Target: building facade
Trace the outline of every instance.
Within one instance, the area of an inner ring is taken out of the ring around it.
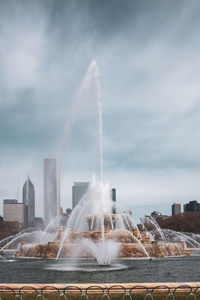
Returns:
[[[51,221],[60,215],[60,190],[59,177],[58,164],[56,159],[51,158],[48,158],[44,159],[44,221],[45,225],[49,224]]]
[[[172,216],[175,215],[182,213],[181,212],[181,204],[176,202],[173,204],[172,205]]]
[[[189,203],[185,204],[184,207],[184,212],[200,212],[200,203],[197,202],[197,200],[191,200],[193,201],[189,201]]]
[[[74,185],[72,187],[72,209],[76,208],[75,207],[79,202],[84,195],[87,191],[90,183],[88,182],[74,182]]]
[[[35,191],[34,186],[30,179],[29,180],[29,176],[23,187],[22,194],[23,203],[24,207],[24,225],[26,226],[30,223],[35,220]]]
[[[72,209],[71,208],[67,208],[66,211],[66,215],[69,216],[71,215],[72,211]]]
[[[76,206],[87,191],[89,186],[90,182],[74,182],[74,185],[72,187],[72,209],[76,208],[74,207]],[[116,201],[116,189],[114,188],[112,188],[110,192],[111,194],[112,201],[114,202],[114,205],[112,209],[112,213],[115,214],[116,212],[116,205],[115,207]]]
[[[3,200],[3,220],[6,222],[18,222],[22,224],[24,223],[24,207],[23,203],[18,203],[18,200],[16,199],[7,199]]]
[[[116,214],[116,190],[117,189],[113,188],[111,190],[111,196],[112,200],[114,203],[113,204],[112,213],[115,214]]]

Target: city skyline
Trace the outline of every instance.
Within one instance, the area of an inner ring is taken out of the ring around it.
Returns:
[[[42,162],[44,157],[54,157],[59,160],[61,172],[61,206],[65,208],[70,207],[72,183],[78,181],[90,181],[93,174],[99,175],[98,138],[98,118],[95,92],[93,86],[77,100],[78,91],[89,64],[93,58],[98,58],[102,89],[103,115],[103,169],[104,179],[117,189],[118,205],[133,211],[133,215],[137,218],[155,209],[170,215],[171,204],[176,201],[182,204],[194,199],[200,200],[199,180],[200,176],[200,131],[199,116],[200,112],[199,61],[200,2],[196,1],[150,1],[101,1],[101,5],[96,1],[54,1],[44,2],[36,0],[31,2],[25,1],[10,5],[8,1],[0,3],[1,44],[0,49],[0,129],[1,146],[0,151],[0,198],[17,199],[28,172],[34,183],[36,191],[36,215],[43,215],[43,170]],[[0,201],[0,214],[2,214],[2,201]]]
[[[43,171],[44,175],[43,182],[44,186],[43,187],[44,193],[43,206],[45,207],[44,211],[45,211],[44,215],[40,214],[39,216],[43,218],[46,225],[50,223],[55,217],[60,215],[61,211],[69,210],[67,209],[73,210],[80,200],[85,194],[89,186],[90,182],[73,182],[73,185],[71,187],[72,191],[71,196],[71,203],[70,207],[62,207],[60,204],[60,177],[58,165],[58,161],[54,158],[44,158],[44,164]],[[2,203],[9,203],[23,205],[23,213],[24,225],[26,226],[37,218],[35,214],[35,188],[28,175],[28,178],[24,184],[23,183],[21,202],[19,195],[18,195],[17,199],[3,199]],[[187,203],[181,203],[177,202],[173,203],[169,203],[168,208],[169,212],[171,208],[173,213],[164,214],[166,213],[156,211],[150,212],[150,210],[146,213],[138,216],[137,221],[139,221],[139,218],[143,216],[157,213],[166,217],[172,215],[172,216],[180,213],[184,213],[188,211],[199,211],[200,203],[196,200],[189,200],[189,204]],[[110,188],[110,196],[115,203],[116,201],[116,188]],[[14,218],[18,218],[16,214],[13,209],[9,213],[9,209],[7,208],[5,217],[7,218],[7,212],[9,214],[8,218],[12,219],[12,215],[14,212]],[[116,213],[116,209],[113,208],[113,213]],[[16,193],[19,194],[19,186]],[[21,218],[21,211],[18,217]],[[151,209],[158,209],[158,207],[154,208]],[[4,213],[2,215],[4,218]]]

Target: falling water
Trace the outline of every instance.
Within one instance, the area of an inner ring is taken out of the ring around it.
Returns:
[[[24,229],[18,233],[7,237],[1,240],[0,241],[0,251],[2,247],[10,241],[17,237],[22,235],[23,233],[27,232],[31,232],[35,231],[35,228],[34,227],[31,227]]]
[[[95,77],[96,86],[97,90],[97,99],[98,107],[99,125],[99,146],[100,164],[100,181],[104,180],[103,179],[103,155],[102,138],[102,133],[103,135],[102,126],[102,104],[101,87],[100,74],[99,70],[99,66],[97,63],[97,61],[95,61],[96,63],[96,71],[94,75]]]
[[[17,235],[3,246],[0,250],[8,249],[10,246],[15,245],[15,243],[19,244],[22,242],[27,241],[31,241],[35,243],[39,243],[44,242],[42,243],[47,243],[50,241],[54,241],[55,237],[56,237],[57,233],[48,233],[40,230],[36,230],[32,232],[25,232],[19,235]],[[15,247],[16,249],[16,246]]]
[[[163,241],[167,240],[166,239],[162,229],[160,227],[154,218],[150,216],[146,216],[140,219],[142,224],[150,222],[150,224],[152,224],[156,229]]]
[[[113,258],[117,257],[117,256],[119,249],[119,244],[111,240],[105,241],[100,241],[97,243],[96,243],[89,239],[84,239],[82,242],[82,247],[85,248],[86,252],[89,248],[92,255],[96,260],[99,266],[100,265],[110,265],[111,262]]]
[[[70,230],[77,232],[88,231],[91,227],[94,227],[94,222],[93,217],[96,217],[96,222],[95,226],[97,226],[100,232],[102,237],[100,241],[97,245],[93,245],[92,241],[86,243],[83,239],[82,241],[85,245],[87,244],[93,255],[95,253],[99,255],[96,259],[102,262],[104,257],[106,264],[108,263],[107,256],[112,257],[118,250],[118,244],[114,241],[111,245],[110,242],[105,240],[104,231],[105,231],[104,224],[104,214],[110,215],[112,212],[112,201],[110,193],[110,187],[108,183],[98,182],[94,177],[86,193],[75,208],[72,213],[68,222],[67,227],[65,231],[57,254],[57,258],[59,257],[64,244],[64,242]],[[87,217],[91,215],[91,223],[88,225]],[[100,248],[97,252],[96,250],[96,246]]]
[[[182,239],[193,247],[196,248],[194,247],[200,248],[200,243],[196,240],[187,235],[187,233],[180,232],[172,230],[166,229],[162,230],[167,233],[165,234],[169,236],[168,237],[169,240],[173,240],[173,237],[180,238]]]
[[[31,228],[27,228],[16,234],[8,237],[0,241],[0,251],[3,251],[4,249],[8,249],[11,247],[17,248],[18,245],[22,242],[31,242],[29,241],[36,243],[46,243],[54,240],[57,234],[57,230],[55,230],[55,226],[51,226],[56,223],[55,222],[55,220],[51,220],[53,221],[43,230],[37,230],[39,229],[33,227]]]
[[[102,128],[102,102],[101,89],[101,85],[100,74],[99,65],[96,59],[93,59],[90,64],[87,71],[86,76],[87,80],[85,80],[86,85],[87,83],[87,88],[88,86],[90,81],[93,81],[95,85],[95,87],[97,94],[98,115],[98,121],[99,131],[98,129],[99,137],[99,160],[100,176],[100,180],[102,183],[103,179],[103,156],[102,137],[103,133]]]
[[[100,180],[100,187],[99,191],[98,191],[100,195],[99,200],[100,209],[98,213],[99,215],[99,219],[101,224],[102,242],[101,253],[102,251],[102,257],[105,257],[105,247],[104,226],[104,216],[105,204],[104,202],[106,198],[104,185],[103,184],[103,157],[102,136],[103,132],[102,131],[102,107],[101,86],[100,75],[99,66],[96,59],[93,59],[90,64],[87,71],[85,76],[85,80],[83,80],[85,86],[83,90],[87,89],[91,81],[95,84],[95,88],[97,93],[98,117],[98,121],[99,131],[98,129],[99,137],[99,158]],[[82,223],[82,216],[83,215],[79,214],[76,219],[76,221],[74,225],[74,228],[76,231],[78,226],[79,228],[81,221]],[[65,239],[68,233],[69,229],[67,229],[64,234],[57,256],[57,259],[59,256]],[[107,201],[107,205],[109,205],[110,201]],[[93,227],[93,219],[92,222],[91,226]],[[109,211],[110,215],[111,211]]]

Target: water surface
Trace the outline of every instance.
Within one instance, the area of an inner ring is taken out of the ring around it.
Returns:
[[[199,281],[200,275],[200,257],[186,257],[157,259],[153,259],[152,262],[141,259],[121,259],[115,260],[111,266],[97,266],[93,260],[80,259],[77,261],[73,261],[69,259],[51,260],[22,258],[18,259],[0,260],[0,283],[92,283],[129,282],[177,282]]]

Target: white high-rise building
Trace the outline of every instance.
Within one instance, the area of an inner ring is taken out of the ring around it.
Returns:
[[[16,199],[4,199],[3,202],[3,220],[6,222],[18,222],[22,224],[24,223],[24,207],[23,203],[18,203],[18,200]]]
[[[49,224],[51,221],[60,215],[60,190],[59,179],[58,164],[56,159],[50,158],[45,158],[44,161],[44,221],[45,225]]]

